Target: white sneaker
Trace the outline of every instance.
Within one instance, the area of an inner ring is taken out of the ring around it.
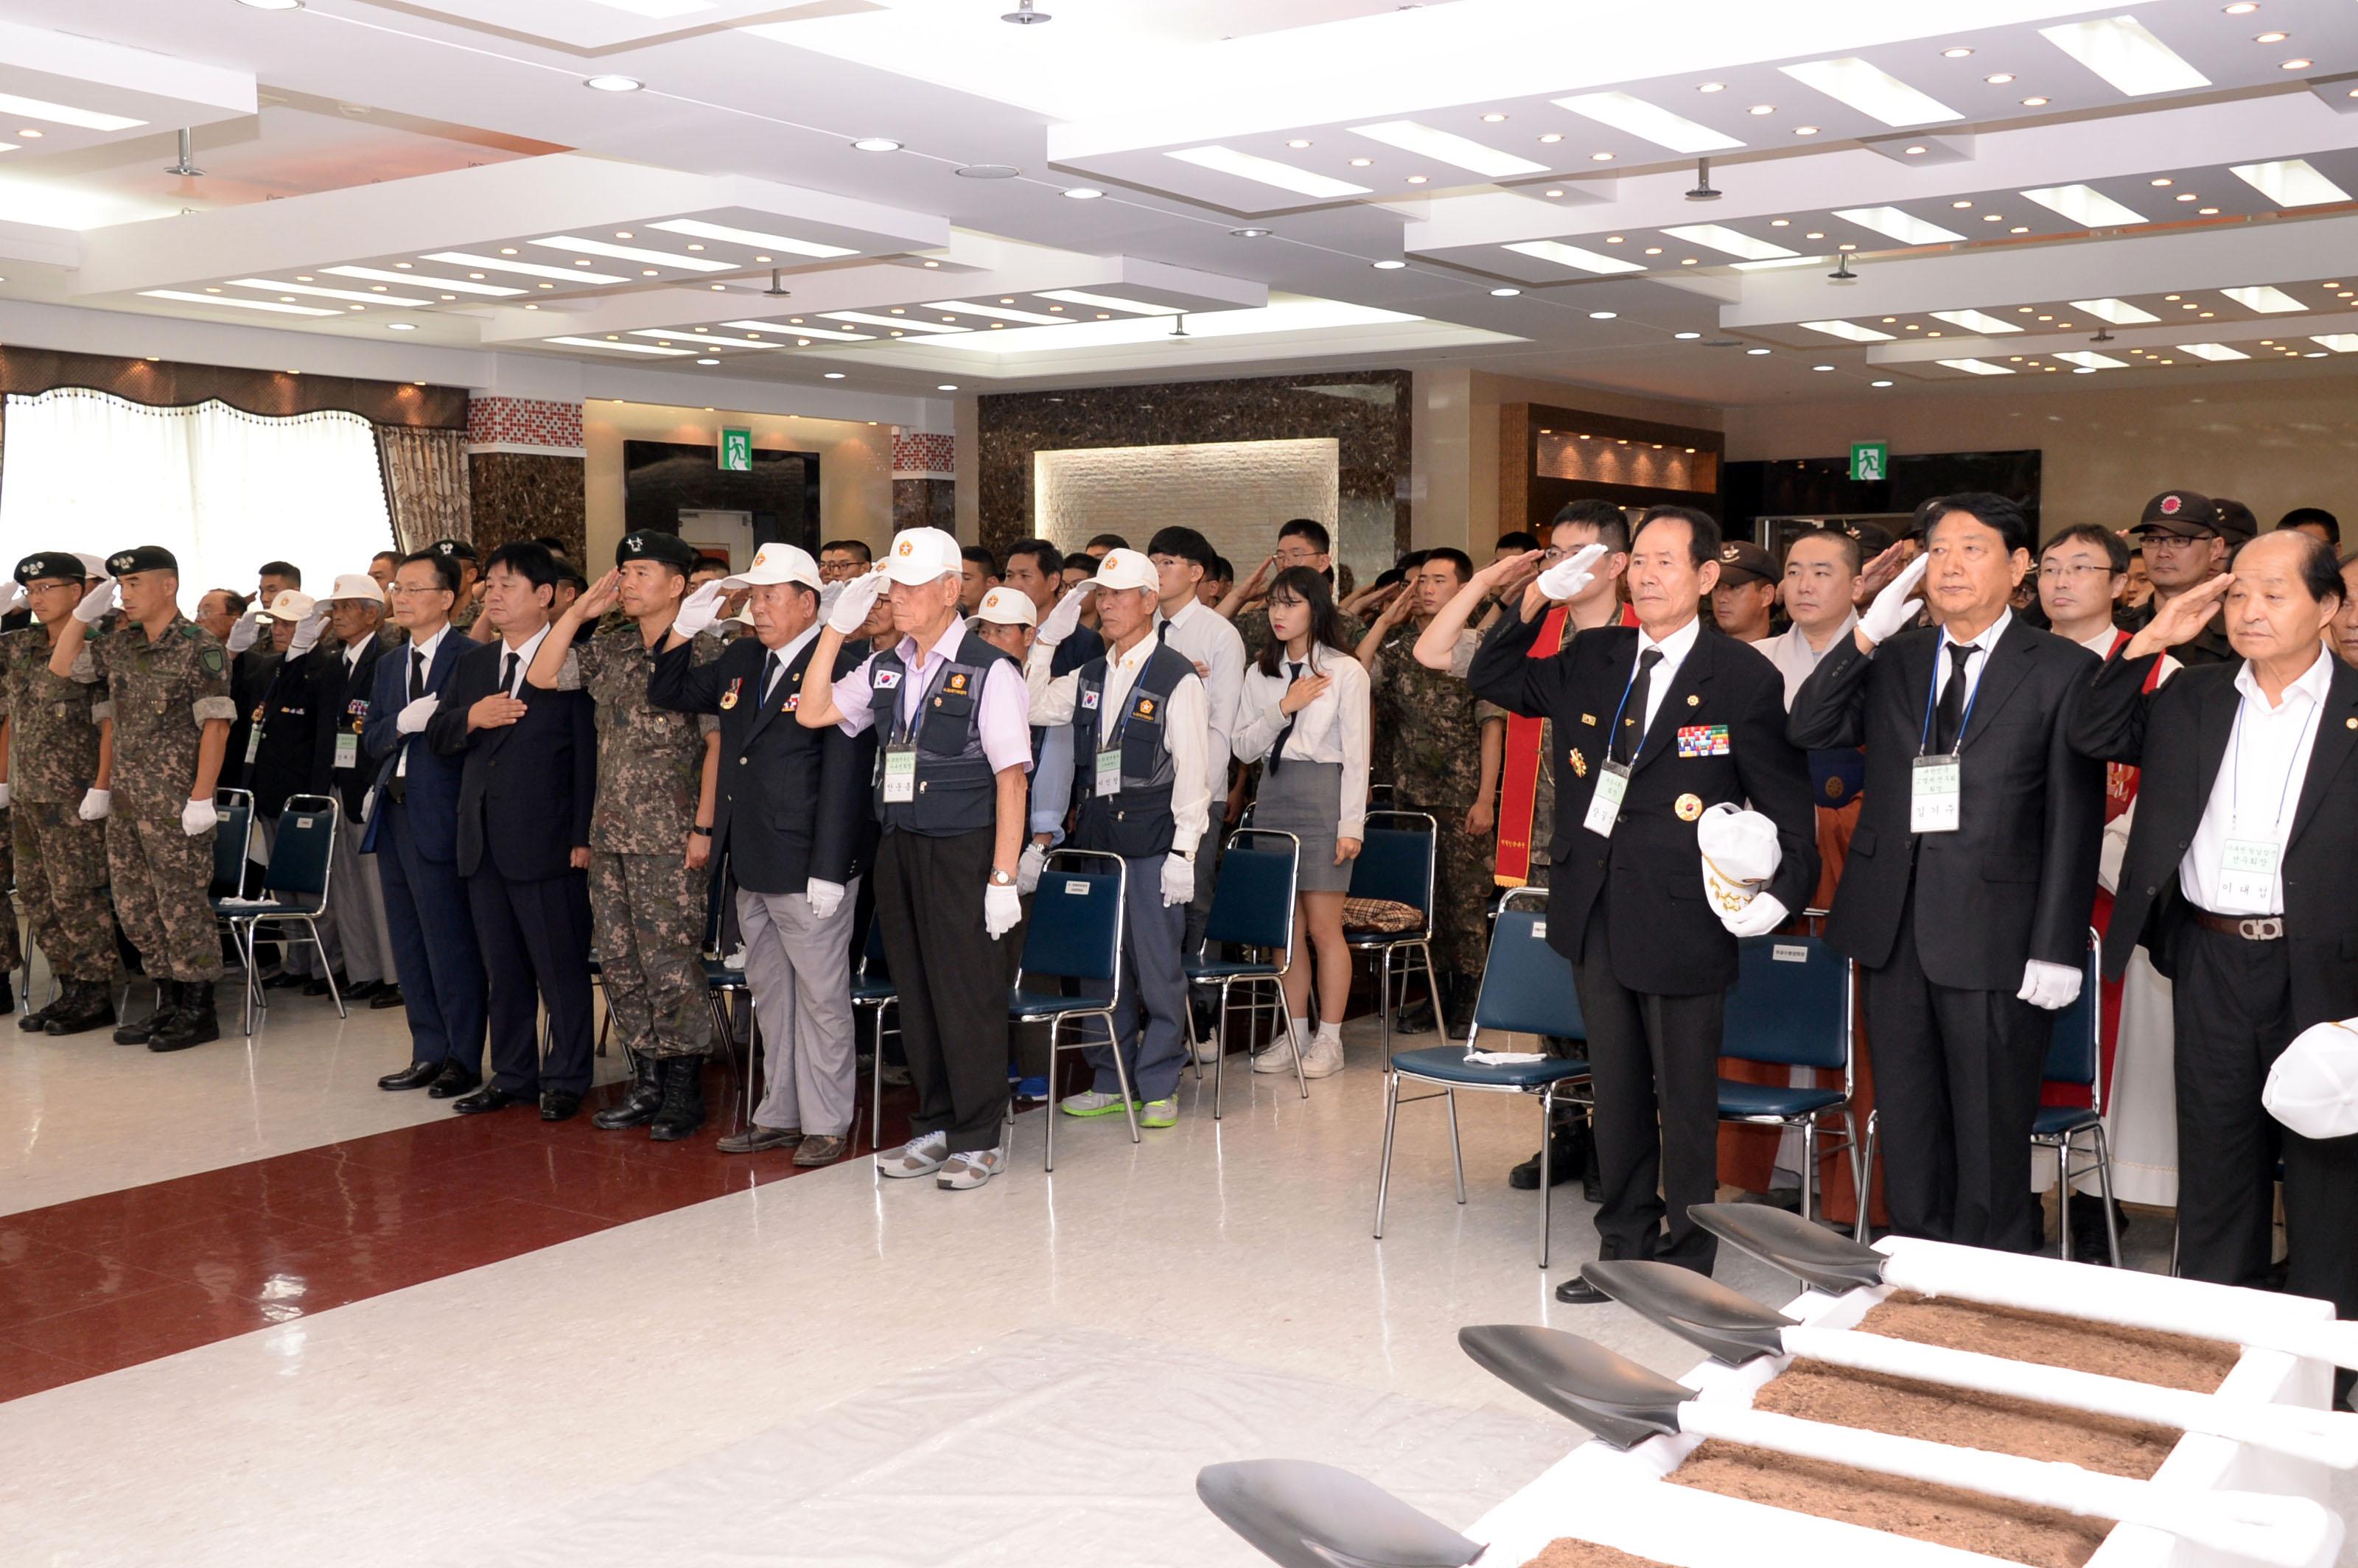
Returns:
[[[946,1132],[936,1131],[912,1141],[876,1158],[877,1168],[883,1176],[898,1179],[919,1177],[937,1171],[948,1157]]]
[[[1000,1173],[1005,1166],[1005,1157],[1001,1149],[995,1147],[991,1149],[951,1155],[942,1166],[936,1180],[938,1187],[948,1190],[969,1190],[985,1184],[990,1177]]]
[[[1314,1040],[1303,1056],[1302,1072],[1304,1078],[1320,1078],[1339,1072],[1345,1064],[1341,1041],[1330,1036]]]
[[[1222,1054],[1222,1045],[1217,1034],[1197,1042],[1193,1050],[1194,1061],[1199,1065],[1208,1066],[1214,1065]]]
[[[1287,1073],[1293,1070],[1293,1045],[1290,1036],[1278,1039],[1252,1056],[1252,1070],[1258,1074]]]

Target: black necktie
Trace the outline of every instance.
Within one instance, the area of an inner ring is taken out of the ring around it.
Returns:
[[[1283,751],[1293,732],[1299,715],[1298,711],[1286,715],[1286,721],[1268,756],[1267,772],[1273,775],[1280,768]],[[1301,661],[1289,661],[1286,665],[1289,675],[1288,687],[1302,678],[1303,665]]]
[[[422,650],[413,650],[411,661],[411,672],[408,695],[412,701],[426,696],[426,660]]]
[[[502,694],[513,697],[514,693],[516,674],[519,655],[516,651],[511,650],[506,653],[502,677]]]
[[[760,678],[761,684],[757,694],[756,708],[765,702],[779,666],[775,652],[765,652],[761,669]]]
[[[1651,670],[1664,656],[1659,649],[1647,649],[1639,654],[1634,676],[1622,704],[1624,714],[1622,726],[1613,739],[1610,755],[1612,760],[1627,764],[1634,761],[1646,728]]]
[[[1972,643],[1952,643],[1946,647],[1952,664],[1948,681],[1941,695],[1935,715],[1934,752],[1949,753],[1956,747],[1966,705],[1968,660],[1977,648]]]

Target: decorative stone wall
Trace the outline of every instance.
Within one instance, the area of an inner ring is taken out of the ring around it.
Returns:
[[[585,560],[585,447],[581,405],[498,396],[471,397],[468,405],[469,471],[475,545],[483,555],[506,543],[548,535],[565,540],[568,553],[595,579],[599,563]]]
[[[913,527],[930,526],[955,533],[955,489],[956,438],[950,434],[895,430],[892,438],[892,525],[895,533]]]

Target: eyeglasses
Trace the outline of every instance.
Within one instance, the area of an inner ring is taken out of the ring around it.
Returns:
[[[1296,547],[1281,547],[1276,553],[1276,557],[1282,566],[1301,566],[1314,564],[1322,553],[1305,548]]]
[[[2158,533],[2144,535],[2140,541],[2141,547],[2148,552],[2158,549],[2167,552],[2183,549],[2208,548],[2213,538],[2210,535],[2187,536]]]
[[[2115,575],[2109,564],[2091,563],[2064,564],[2059,563],[2045,563],[2039,568],[2038,577],[2042,581],[2067,579],[2077,580],[2093,574]]]

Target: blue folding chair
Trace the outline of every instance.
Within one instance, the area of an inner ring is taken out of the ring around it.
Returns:
[[[1226,1054],[1226,1035],[1231,989],[1239,985],[1247,987],[1249,1019],[1268,1006],[1280,1036],[1288,1029],[1280,983],[1290,968],[1297,904],[1300,845],[1296,835],[1278,830],[1242,828],[1232,834],[1221,858],[1203,947],[1184,959],[1188,985],[1217,990],[1220,1054],[1215,1059],[1214,1118],[1219,1120]],[[1249,956],[1232,959],[1209,957],[1215,944],[1244,949]],[[1297,1050],[1293,1054],[1301,1095],[1308,1096]],[[1192,1007],[1187,1012],[1191,1055],[1197,1044]],[[1268,1001],[1258,1000],[1265,987]]]
[[[1400,965],[1400,1006],[1406,1006],[1414,960],[1421,957],[1437,1026],[1446,1028],[1431,956],[1437,825],[1434,816],[1421,811],[1368,811],[1360,852],[1353,864],[1348,897],[1396,902],[1418,911],[1422,924],[1402,932],[1345,929],[1346,945],[1351,951],[1372,953],[1378,959],[1379,1041],[1389,1060],[1392,1014],[1392,979],[1396,957]]]
[[[1725,1003],[1721,1055],[1745,1061],[1843,1073],[1840,1089],[1753,1083],[1722,1077],[1718,1081],[1718,1116],[1722,1121],[1799,1130],[1802,1137],[1801,1214],[1811,1217],[1816,1192],[1819,1129],[1823,1119],[1838,1118],[1856,1190],[1864,1191],[1862,1151],[1852,1107],[1855,1084],[1854,1015],[1855,968],[1815,935],[1769,935],[1740,940],[1738,975]]]
[[[262,926],[288,927],[280,936],[290,947],[307,943],[317,950],[340,1016],[348,1016],[316,924],[325,912],[333,867],[333,848],[341,816],[341,801],[333,795],[299,794],[287,797],[276,826],[272,849],[259,898],[216,897],[211,902],[218,918],[225,922],[245,963],[244,1033],[253,1034],[257,1012],[267,1011],[268,1000],[255,974],[254,953]],[[251,832],[250,795],[246,804],[241,838]],[[218,874],[223,852],[216,840],[216,869]],[[301,926],[300,936],[290,928]]]
[[[881,921],[871,916],[860,958],[855,968],[850,989],[856,1042],[859,1018],[863,1011],[874,1013],[871,1057],[871,1151],[881,1150],[882,1071],[886,1012],[897,1004],[897,989],[887,969],[881,933]],[[853,1153],[856,1154],[856,1119]]]
[[[1011,1022],[1049,1021],[1049,1077],[1051,1087],[1044,1170],[1053,1171],[1055,1127],[1062,1111],[1054,1103],[1057,1052],[1085,1047],[1095,1041],[1065,1039],[1066,1024],[1088,1019],[1100,1020],[1109,1041],[1113,1041],[1113,1016],[1120,999],[1127,865],[1119,856],[1058,849],[1050,851],[1033,902],[1021,964],[1010,999]],[[1111,1050],[1132,1143],[1140,1141],[1135,1097],[1124,1055],[1117,1042]],[[1104,984],[1105,996],[1074,996],[1027,988],[1026,980],[1045,976]]]
[[[2034,1147],[2052,1150],[2056,1157],[2059,1197],[2059,1256],[2070,1260],[2071,1238],[2070,1210],[2074,1179],[2093,1172],[2098,1178],[2113,1267],[2121,1266],[2117,1223],[2113,1199],[2109,1147],[2103,1120],[2104,1095],[2101,1041],[2101,934],[2091,928],[2086,972],[2078,998],[2055,1016],[2043,1071],[2044,1083],[2087,1087],[2091,1103],[2086,1107],[2040,1106],[2030,1135]],[[2082,1134],[2090,1141],[2084,1162],[2073,1163]]]
[[[1585,1059],[1552,1057],[1535,1062],[1490,1065],[1467,1060],[1486,1031],[1585,1040],[1572,965],[1546,941],[1545,888],[1520,888],[1507,893],[1496,920],[1467,1042],[1397,1053],[1389,1057],[1383,1143],[1374,1236],[1381,1240],[1398,1108],[1401,1104],[1446,1098],[1457,1203],[1467,1202],[1455,1095],[1459,1089],[1536,1096],[1541,1104],[1541,1217],[1538,1265],[1548,1266],[1552,1207],[1551,1131],[1558,1094],[1590,1078]],[[1401,1098],[1402,1080],[1433,1086],[1437,1092]],[[1587,1111],[1590,1104],[1573,1088],[1574,1101]]]

